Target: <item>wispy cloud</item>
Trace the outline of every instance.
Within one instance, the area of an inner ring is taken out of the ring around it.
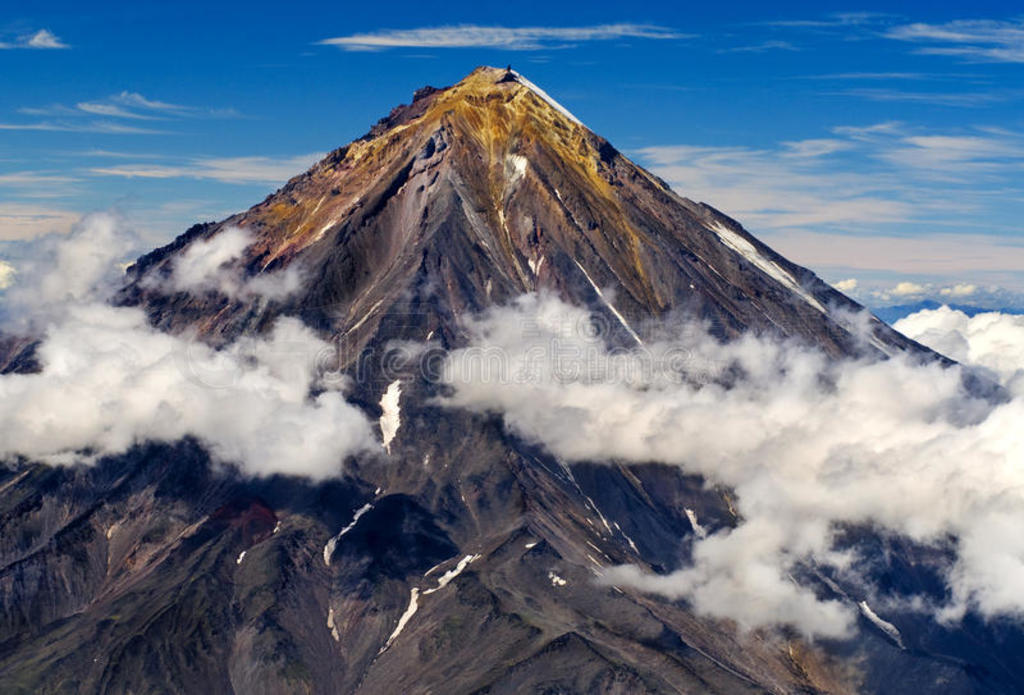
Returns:
[[[916,52],[926,54],[958,56],[974,62],[1024,63],[1024,20],[1003,21],[987,19],[958,20],[940,24],[914,23],[896,26],[887,30],[884,35],[891,39],[916,43],[923,45]]]
[[[21,49],[66,49],[70,47],[49,30],[44,28],[27,34],[21,35],[12,40],[4,41],[0,41],[0,50]]]
[[[834,127],[829,137],[782,142],[762,148],[681,145],[643,148],[634,154],[683,195],[709,203],[742,220],[787,256],[815,268],[851,269],[951,275],[970,271],[1017,272],[1024,264],[1024,245],[1013,240],[1020,234],[1019,214],[1024,214],[1024,195],[1018,175],[1024,163],[1024,134],[988,127],[937,133],[892,121],[864,126]]]
[[[833,81],[945,81],[961,83],[967,80],[974,80],[983,79],[982,75],[970,73],[934,73],[912,72],[848,72],[808,75],[802,76],[798,79]]]
[[[77,109],[85,113],[108,117],[147,120],[156,120],[155,116],[145,114],[141,114],[129,111],[115,104],[91,102],[81,102],[75,105]]]
[[[914,210],[908,202],[892,198],[890,191],[894,182],[854,172],[827,160],[829,155],[854,146],[849,141],[818,139],[785,143],[771,149],[754,149],[739,147],[673,146],[644,148],[637,152],[640,158],[683,195],[706,201],[743,220],[755,229],[779,229],[826,225],[841,225],[871,222],[896,222],[909,220]]]
[[[155,100],[151,100],[136,92],[123,91],[118,94],[110,97],[111,100],[130,107],[134,107],[148,110],[170,112],[185,112],[194,111],[196,107],[192,107]]]
[[[690,37],[668,28],[654,25],[619,23],[577,27],[516,27],[464,25],[396,30],[386,30],[329,38],[319,41],[318,45],[332,45],[351,51],[370,51],[401,47],[420,48],[460,48],[483,47],[510,50],[538,50],[556,48],[582,42],[630,38],[662,40]]]
[[[218,181],[223,183],[240,184],[279,184],[306,169],[321,158],[321,153],[278,158],[262,156],[215,158],[195,158],[182,163],[158,163],[90,168],[89,172],[95,175],[145,179],[169,179],[180,178]]]
[[[840,27],[853,27],[871,25],[890,20],[896,16],[888,13],[872,12],[843,12],[841,13],[830,13],[819,19],[777,20],[758,23],[765,26],[818,29],[828,29]]]
[[[85,123],[76,123],[48,121],[29,123],[0,123],[0,130],[21,131],[68,132],[112,134],[167,134],[169,131],[127,125],[119,123],[98,121]]]
[[[1024,90],[1008,90],[1004,89],[983,91],[945,92],[925,92],[902,89],[856,88],[829,93],[883,102],[896,102],[915,103],[959,107],[980,107],[1017,100],[1024,98]]]
[[[6,190],[17,196],[19,200],[32,199],[53,199],[66,197],[71,193],[75,192],[75,185],[80,179],[62,172],[58,173],[45,171],[14,171],[0,174],[0,195]]]
[[[34,171],[19,171],[21,172],[0,173],[0,186],[36,186],[41,185],[64,184],[75,182],[78,179],[65,175]]]
[[[0,130],[103,133],[110,134],[168,134],[169,130],[130,124],[134,121],[169,121],[190,118],[236,118],[241,115],[233,109],[194,107],[150,99],[138,93],[125,90],[104,98],[78,102],[72,106],[57,104],[41,107],[22,107],[16,110],[22,115],[40,117],[48,120],[22,123],[0,123]],[[85,120],[97,117],[114,120]]]
[[[722,53],[762,53],[773,50],[794,51],[801,51],[799,47],[787,41],[774,40],[770,40],[755,44],[722,49],[717,52]]]

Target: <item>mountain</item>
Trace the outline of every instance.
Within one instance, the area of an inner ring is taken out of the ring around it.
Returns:
[[[354,377],[349,398],[391,433],[386,457],[353,457],[326,483],[281,474],[253,479],[215,464],[197,440],[141,444],[89,466],[54,467],[21,460],[0,470],[0,680],[5,692],[468,693],[810,693],[895,692],[915,687],[946,692],[1008,692],[1021,687],[1021,633],[1015,626],[978,623],[958,631],[907,617],[895,641],[876,614],[865,610],[857,640],[808,642],[790,631],[739,632],[729,623],[697,615],[683,602],[593,583],[595,565],[635,564],[662,573],[685,563],[697,530],[738,524],[729,493],[669,465],[566,464],[508,432],[498,416],[440,407],[435,398],[443,388],[420,374],[395,381],[376,357],[397,341],[433,341],[449,350],[467,345],[464,317],[540,289],[605,317],[610,341],[628,346],[644,339],[646,327],[679,314],[700,317],[723,341],[752,332],[791,338],[837,357],[909,353],[924,361],[942,359],[874,319],[855,331],[860,306],[762,244],[726,215],[680,196],[580,123],[541,90],[510,69],[479,68],[452,88],[423,88],[359,139],[339,149],[256,206],[220,222],[199,225],[134,263],[115,303],[143,309],[154,327],[176,334],[193,332],[214,346],[267,330],[279,316],[296,316],[339,347],[338,366]],[[255,293],[175,285],[175,273],[192,250],[223,242],[241,228],[247,243],[219,270],[247,280],[270,279],[286,289]],[[863,531],[860,542],[878,545],[879,579],[908,591],[937,592],[933,558],[918,548]],[[39,368],[17,340],[0,363],[20,372]],[[844,587],[811,577],[821,592],[843,595]]]
[[[992,312],[1007,314],[1017,314],[1024,313],[1021,309],[1007,306],[1003,307],[987,308],[970,305],[938,302],[934,300],[926,299],[914,303],[876,307],[871,310],[875,316],[889,324],[893,324],[897,321],[910,315],[925,310],[934,310],[946,305],[953,310],[962,312],[970,317],[983,313]]]

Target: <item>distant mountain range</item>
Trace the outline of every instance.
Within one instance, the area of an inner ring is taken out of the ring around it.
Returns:
[[[1010,306],[994,307],[987,308],[961,304],[941,302],[929,299],[907,304],[873,307],[871,309],[875,316],[890,325],[905,317],[922,310],[933,310],[945,305],[972,317],[981,313],[994,312],[1010,314],[1024,314],[1024,309]]]

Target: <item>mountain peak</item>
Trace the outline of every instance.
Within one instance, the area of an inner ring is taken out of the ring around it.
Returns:
[[[203,332],[226,339],[257,326],[267,326],[278,313],[298,314],[315,327],[351,339],[353,350],[363,349],[389,314],[423,314],[408,334],[389,338],[419,339],[436,329],[456,342],[459,314],[511,300],[524,293],[544,290],[604,313],[628,344],[639,340],[636,327],[679,309],[709,322],[721,337],[766,331],[799,338],[835,355],[856,353],[864,342],[831,307],[857,312],[860,307],[746,233],[738,223],[706,205],[684,199],[587,128],[545,92],[515,70],[483,66],[449,88],[417,90],[412,103],[395,108],[365,136],[341,148],[249,210],[195,230],[140,263],[124,301],[148,306],[155,323],[170,328],[202,327]],[[307,280],[292,295],[274,302],[204,299],[185,294],[169,298],[141,275],[170,272],[176,258],[198,239],[212,239],[228,228],[242,228],[252,239],[235,264],[250,276],[271,275],[295,266]],[[874,321],[870,343],[883,352],[912,348],[907,340]]]

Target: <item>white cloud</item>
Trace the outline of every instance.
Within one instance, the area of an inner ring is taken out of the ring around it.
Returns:
[[[865,583],[859,556],[834,546],[839,525],[861,525],[953,552],[957,560],[944,576],[952,595],[946,606],[918,602],[917,610],[934,610],[937,617],[953,621],[969,608],[985,616],[1024,614],[1019,587],[1024,571],[1024,473],[1017,464],[1024,456],[1024,399],[996,405],[964,393],[960,369],[918,364],[900,357],[878,362],[833,362],[815,351],[747,336],[724,346],[697,326],[682,326],[670,339],[611,354],[602,343],[564,329],[585,324],[586,313],[545,297],[526,296],[513,307],[497,309],[467,327],[475,346],[452,354],[447,374],[454,391],[448,405],[502,414],[507,428],[529,441],[541,444],[563,460],[673,464],[734,491],[738,527],[715,529],[704,539],[694,538],[693,564],[664,575],[649,575],[634,567],[611,570],[606,580],[689,600],[698,612],[733,620],[745,628],[788,623],[808,635],[844,636],[852,629],[857,603],[818,599],[812,590],[790,579],[807,560],[836,572],[868,598],[911,610],[912,605]],[[729,388],[719,385],[715,378],[725,373],[746,375]],[[480,360],[482,348],[498,358]],[[689,378],[672,378],[678,368]]]
[[[142,164],[91,168],[90,172],[97,175],[149,179],[189,178],[202,180],[206,179],[235,184],[280,184],[311,166],[324,155],[319,153],[277,158],[262,156],[193,159],[184,164]]]
[[[782,142],[782,146],[786,149],[782,156],[799,157],[817,157],[851,149],[852,144],[843,140],[831,138],[820,138],[797,141]]]
[[[41,29],[27,39],[26,46],[30,48],[43,49],[59,49],[70,48],[67,44],[63,43],[60,39],[47,29]]]
[[[889,291],[890,294],[897,297],[911,297],[921,295],[928,291],[927,287],[917,283],[906,281],[900,282]]]
[[[686,36],[664,27],[648,25],[622,23],[577,27],[514,27],[465,25],[399,30],[387,30],[330,38],[319,41],[319,45],[333,45],[352,51],[379,50],[398,47],[431,48],[452,48],[485,47],[513,50],[538,50],[557,47],[580,42],[628,38],[651,39],[667,39],[682,38]]]
[[[1024,63],[1024,20],[1004,21],[984,19],[958,20],[940,24],[915,23],[893,27],[884,33],[887,38],[924,45],[916,52],[926,54],[958,56],[974,62]]]
[[[941,288],[940,294],[947,297],[960,298],[971,296],[977,293],[978,289],[977,285],[969,283],[959,283],[951,287]]]
[[[150,329],[143,311],[92,304],[71,306],[65,321],[50,329],[37,354],[44,368],[40,374],[0,376],[0,455],[19,454],[54,463],[69,463],[83,459],[85,449],[99,455],[121,453],[140,441],[174,441],[188,435],[199,437],[218,460],[239,464],[250,474],[263,475],[275,472],[324,478],[340,473],[344,456],[378,449],[369,420],[334,388],[309,398],[310,389],[317,385],[316,360],[332,348],[295,319],[280,319],[268,338],[239,341],[222,352]]]
[[[841,292],[848,293],[855,291],[858,286],[858,280],[855,278],[848,278],[834,283],[834,287]]]
[[[130,107],[156,111],[160,111],[176,113],[193,111],[195,107],[190,107],[172,103],[149,99],[141,94],[125,90],[111,97],[111,100]]]
[[[211,237],[193,242],[175,259],[170,277],[151,280],[161,285],[167,283],[172,290],[191,292],[217,291],[230,297],[260,295],[269,298],[279,298],[289,295],[300,288],[302,279],[299,268],[294,264],[281,271],[260,274],[254,277],[246,277],[239,259],[254,240],[248,231],[238,227],[226,227]]]
[[[153,116],[131,112],[121,107],[114,104],[91,102],[81,102],[75,105],[77,109],[86,113],[102,116],[120,118],[146,120],[154,120]]]
[[[8,288],[14,281],[15,276],[17,272],[15,267],[3,259],[0,259],[0,290]]]
[[[121,219],[113,214],[92,214],[74,222],[64,234],[53,233],[34,240],[31,253],[18,261],[19,282],[6,293],[4,299],[5,307],[19,324],[19,330],[32,332],[24,326],[36,326],[35,330],[60,319],[66,306],[99,300],[108,296],[124,276],[118,264],[132,256],[135,239],[126,229]]]
[[[898,321],[894,326],[898,331],[963,363],[980,366],[994,372],[999,380],[1011,386],[1019,397],[1024,397],[1024,316],[988,312],[969,317],[963,312],[944,306],[938,309],[921,311]]]
[[[58,464],[84,461],[103,455],[120,453],[143,441],[174,441],[190,434],[203,442],[216,460],[240,465],[249,474],[283,473],[323,478],[338,474],[346,456],[380,450],[369,418],[343,398],[344,381],[339,375],[319,373],[316,365],[326,363],[333,348],[295,318],[281,318],[266,337],[245,337],[222,349],[152,329],[141,309],[112,307],[103,301],[127,234],[118,219],[106,214],[88,217],[67,237],[53,242],[34,266],[27,267],[5,298],[30,324],[45,327],[45,337],[37,353],[43,370],[39,373],[0,376],[0,457],[19,455]]]
[[[65,49],[70,47],[50,31],[46,29],[40,29],[32,33],[23,35],[19,37],[12,42],[0,42],[0,50],[7,49]]]

